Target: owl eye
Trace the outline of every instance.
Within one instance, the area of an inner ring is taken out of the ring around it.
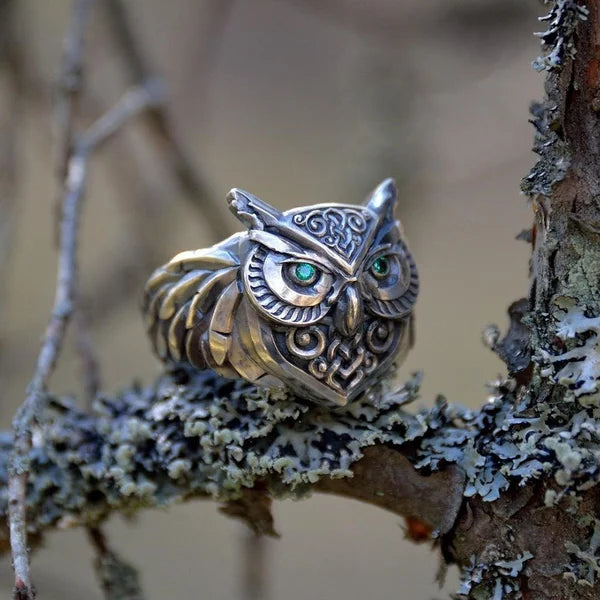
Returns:
[[[316,322],[326,314],[330,307],[325,301],[332,288],[335,276],[325,267],[318,263],[318,258],[290,255],[267,249],[264,245],[259,245],[252,251],[244,268],[244,282],[250,298],[256,308],[271,319],[280,323],[304,325]]]
[[[373,262],[371,266],[371,272],[376,278],[380,279],[384,278],[388,276],[390,272],[390,266],[389,261],[387,257],[382,255],[376,258]]]
[[[368,308],[372,313],[385,318],[399,319],[405,317],[412,309],[418,289],[418,279],[415,265],[412,257],[404,245],[400,243],[389,248],[383,249],[373,255],[375,257],[365,262],[365,285],[369,295]]]
[[[317,282],[321,274],[320,270],[312,264],[307,262],[301,262],[297,263],[290,263],[287,268],[288,275],[293,282],[302,287],[307,287]]]

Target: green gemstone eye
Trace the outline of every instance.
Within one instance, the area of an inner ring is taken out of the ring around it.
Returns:
[[[389,263],[388,259],[384,256],[378,256],[372,264],[371,269],[373,273],[376,277],[384,277],[388,275],[390,269],[389,267]]]
[[[317,276],[317,270],[312,264],[303,262],[296,265],[293,272],[297,281],[301,284],[308,285],[312,283],[316,280]]]

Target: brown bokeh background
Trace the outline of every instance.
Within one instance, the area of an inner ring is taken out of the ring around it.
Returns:
[[[244,187],[280,208],[327,201],[357,202],[384,177],[396,176],[402,195],[399,212],[421,273],[422,286],[417,308],[417,343],[400,375],[422,368],[426,374],[421,401],[430,404],[438,393],[475,408],[487,398],[485,384],[503,370],[500,361],[481,345],[481,331],[490,321],[506,326],[505,309],[511,301],[527,293],[528,245],[513,238],[532,221],[518,183],[532,162],[528,103],[541,95],[542,80],[529,66],[536,53],[537,5],[519,0],[242,0],[125,0],[136,33],[155,70],[166,82],[174,130],[209,186],[219,219],[230,232],[238,227],[221,200],[232,186]],[[218,240],[201,212],[186,201],[141,123],[132,123],[94,159],[82,220],[80,271],[107,393],[136,379],[149,383],[160,369],[147,344],[138,308],[140,287],[152,268],[181,250],[204,246]],[[3,286],[0,297],[0,378],[2,426],[8,427],[31,374],[53,299],[56,264],[52,224],[56,185],[53,164],[52,99],[71,2],[64,0],[17,0],[17,30],[25,86],[15,107],[9,103],[6,78],[0,80],[0,124],[16,133],[16,203],[11,214],[7,197],[1,218],[12,234],[9,261],[2,261]],[[307,501],[277,503],[274,514],[283,539],[266,543],[267,584],[263,597],[275,600],[382,600],[392,598],[421,600],[448,595],[433,582],[439,559],[428,548],[403,541],[403,525],[396,516],[347,500],[317,496]],[[173,597],[224,600],[242,599],[244,529],[220,515],[212,502],[196,502],[145,512],[132,522],[114,516],[107,529],[113,546],[139,567],[149,600]],[[91,568],[92,552],[82,530],[51,533],[33,560],[35,580],[43,599],[102,598]],[[87,39],[86,88],[79,123],[82,127],[113,103],[129,83],[100,6],[94,9]],[[71,337],[51,385],[56,392],[81,394],[80,367]],[[2,559],[0,598],[9,598],[12,585],[9,558]],[[451,571],[445,588],[455,589],[457,575]]]

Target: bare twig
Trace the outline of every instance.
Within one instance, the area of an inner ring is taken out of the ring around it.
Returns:
[[[22,57],[15,39],[15,20],[16,0],[0,0],[0,111],[3,113],[0,120],[0,280],[6,281],[6,272],[11,258],[14,236],[14,221],[17,205],[18,171],[17,142],[22,113],[22,102],[21,95],[23,90],[22,71]],[[0,314],[3,314],[7,285],[0,287]]]
[[[143,594],[136,569],[121,558],[118,554],[111,550],[101,529],[97,527],[89,527],[88,532],[91,543],[96,551],[95,569],[103,590],[106,600],[143,600]]]
[[[161,104],[164,99],[164,90],[160,80],[152,79],[141,83],[141,84],[126,91],[115,105],[95,122],[88,129],[79,139],[74,154],[87,155],[92,151],[97,149],[121,128],[123,124],[133,116],[145,110],[150,110]]]
[[[74,127],[74,117],[83,83],[84,40],[86,27],[94,0],[74,0],[71,20],[65,39],[59,79],[56,91],[54,122],[55,130],[55,148],[56,158],[55,162],[56,176],[59,182],[54,202],[55,224],[55,241],[59,244],[62,199],[64,195],[64,182],[67,176],[68,165],[73,149]]]
[[[83,63],[84,59],[83,44],[86,21],[93,0],[83,0],[75,3],[72,20],[72,24],[65,42],[65,50],[57,94],[55,115],[57,160],[56,171],[58,181],[57,208],[60,204],[59,198],[64,194],[65,180],[75,147],[74,122],[83,85]],[[88,527],[88,535],[96,552],[95,569],[101,586],[107,600],[128,600],[141,599],[142,595],[135,569],[121,560],[118,555],[108,549],[104,534],[98,527]],[[88,312],[82,301],[82,295],[76,284],[74,277],[72,292],[76,344],[82,365],[82,373],[84,392],[88,406],[91,406],[101,387],[100,364],[92,339]],[[99,135],[109,136],[113,130],[114,124],[101,120],[97,122],[97,129],[88,131],[87,144],[92,147],[100,141]],[[80,148],[85,146],[85,142],[80,141]]]
[[[220,508],[220,512],[232,518],[237,519],[245,523],[249,530],[243,532],[245,537],[241,546],[241,564],[240,583],[242,596],[247,600],[266,599],[265,583],[267,579],[265,575],[266,569],[266,560],[265,555],[267,536],[277,538],[280,534],[275,530],[271,508],[272,500],[265,486],[258,485],[251,489],[245,489],[239,498],[228,502]]]
[[[26,537],[25,492],[29,467],[29,455],[32,429],[44,407],[46,386],[62,347],[67,325],[72,313],[75,298],[77,266],[76,253],[81,201],[84,191],[90,155],[108,139],[131,117],[157,102],[156,85],[150,84],[144,87],[128,90],[116,105],[91,126],[78,140],[68,164],[60,230],[59,258],[55,302],[39,355],[34,375],[28,387],[25,400],[18,410],[13,422],[15,434],[14,446],[9,467],[9,515],[15,576],[15,597],[21,600],[35,597],[28,561]]]
[[[101,387],[101,373],[99,360],[92,339],[90,328],[89,316],[85,307],[78,302],[75,313],[76,344],[82,364],[82,375],[86,400],[89,407],[97,395]]]
[[[71,22],[65,39],[62,63],[56,94],[55,107],[55,117],[56,153],[57,157],[56,166],[57,177],[62,181],[66,178],[68,165],[71,154],[74,135],[74,115],[79,97],[83,84],[84,36],[91,8],[96,0],[76,0],[73,6]],[[60,207],[60,196],[57,196],[57,207]]]
[[[157,232],[165,230],[161,211],[153,212],[148,206],[148,198],[155,190],[146,185],[140,192],[124,194],[120,197],[126,211],[125,216],[130,216],[138,223],[140,210],[145,210],[146,220],[144,228],[132,227],[123,253],[124,257],[120,263],[108,266],[90,292],[84,295],[93,306],[94,319],[97,323],[114,311],[115,307],[138,293],[147,275],[160,259],[160,249],[155,243]],[[230,233],[218,217],[222,207],[206,210],[205,200],[211,196],[208,186],[195,171],[191,161],[173,135],[169,122],[166,106],[157,104],[154,117],[148,114],[146,120],[149,132],[160,147],[165,150],[167,163],[182,166],[174,168],[177,181],[185,197],[194,201],[194,208],[202,210],[203,217],[213,220],[210,227],[213,238]],[[133,83],[150,80],[152,70],[133,33],[125,7],[120,0],[108,0],[101,4],[107,12],[110,29],[109,33],[114,37],[129,78]],[[221,35],[229,14],[234,4],[234,0],[221,0],[209,3],[211,7],[206,18],[209,22],[206,35],[202,39],[201,59],[205,65],[201,78],[207,81]],[[132,177],[137,185],[144,182],[143,172],[137,175],[117,160],[111,163],[110,168],[129,190],[133,187]],[[95,290],[101,290],[102,303],[96,303],[95,298],[101,297]],[[157,196],[155,203],[164,205],[164,200]]]
[[[32,429],[44,404],[44,390],[61,349],[68,321],[72,311],[76,272],[76,251],[79,216],[79,207],[85,183],[87,154],[79,154],[70,159],[60,230],[60,249],[56,293],[54,306],[39,356],[34,375],[29,385],[24,403],[19,408],[13,422],[15,437],[13,453],[10,463],[9,492],[9,516],[15,578],[15,597],[21,600],[35,597],[35,592],[32,586],[27,553],[26,536],[25,493],[29,468],[28,454],[30,450]]]
[[[29,465],[27,457],[31,444],[31,428],[43,403],[41,395],[59,352],[71,307],[75,272],[75,252],[79,194],[71,188],[65,198],[63,209],[63,225],[61,250],[55,304],[34,376],[28,388],[26,400],[20,407],[13,424],[15,431],[15,444],[10,463],[10,475],[8,484],[9,506],[9,520],[15,578],[14,597],[20,599],[33,598],[35,594],[31,581],[27,547],[25,497]],[[65,75],[81,72],[78,66],[83,44],[84,25],[91,0],[82,0],[75,4],[74,16],[67,38],[65,53]],[[70,140],[71,118],[71,95],[64,91],[68,102],[61,104],[58,113],[64,140]],[[66,144],[60,149],[61,179],[66,175],[68,150]],[[75,88],[78,77],[69,76],[70,86]],[[7,17],[1,20],[7,30],[10,25]],[[11,8],[10,3],[6,3],[5,9]]]
[[[94,0],[76,0],[73,6],[71,22],[65,38],[63,56],[56,93],[54,121],[55,130],[56,174],[58,182],[55,206],[57,226],[56,237],[58,243],[59,233],[58,229],[61,203],[69,162],[72,157],[75,133],[75,118],[83,88],[84,42],[86,27]],[[83,368],[84,389],[88,402],[92,401],[99,389],[99,366],[91,340],[87,315],[81,305],[79,291],[75,288],[72,293],[76,299],[75,319],[76,341]]]
[[[242,580],[243,588],[242,592],[245,600],[266,600],[266,593],[265,586],[266,578],[265,574],[266,568],[266,545],[267,541],[265,537],[251,531],[244,531],[245,537],[242,547],[243,555],[243,575]]]
[[[221,207],[214,204],[209,184],[201,176],[179,141],[175,137],[166,106],[160,103],[144,114],[144,120],[155,143],[162,153],[186,199],[197,209],[201,211],[202,217],[208,221],[210,233],[218,240],[230,234],[221,216]],[[130,78],[135,85],[153,79],[153,70],[149,65],[133,32],[126,9],[121,0],[107,0],[104,4],[111,24],[110,31],[114,36]],[[232,1],[219,0],[219,9],[216,13],[219,17],[219,22],[224,23]]]

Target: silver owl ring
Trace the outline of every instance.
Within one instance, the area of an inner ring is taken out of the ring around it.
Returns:
[[[209,248],[183,252],[154,272],[145,286],[144,307],[149,335],[160,359],[168,363],[188,363],[199,369],[210,369],[227,378],[242,378],[259,386],[288,388],[299,398],[342,406],[356,399],[402,360],[412,343],[412,312],[418,291],[418,271],[402,236],[401,224],[393,217],[397,194],[393,180],[386,180],[373,191],[363,205],[321,204],[281,212],[247,192],[235,188],[226,196],[231,210],[247,229]]]

